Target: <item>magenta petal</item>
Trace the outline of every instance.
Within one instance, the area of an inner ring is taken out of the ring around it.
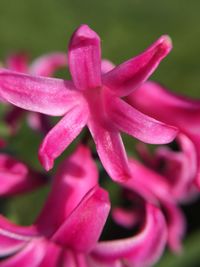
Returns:
[[[83,90],[97,87],[101,86],[101,56],[100,39],[98,35],[91,29],[86,25],[81,25],[75,32],[73,35],[69,45],[68,60],[69,68],[75,85],[78,89]]]
[[[135,192],[135,191],[145,199],[150,202],[157,203],[157,199],[164,198],[166,199],[171,197],[170,193],[170,187],[166,180],[160,175],[156,172],[146,167],[137,161],[133,159],[132,158],[129,162],[132,175],[133,179],[130,179],[123,185],[127,188]]]
[[[44,207],[38,219],[36,224],[38,229],[46,235],[51,236],[60,226],[68,217],[72,212],[79,204],[84,196],[98,183],[98,174],[97,167],[93,159],[90,151],[86,146],[80,145],[73,154],[64,161],[59,167],[55,177],[53,181],[52,191],[51,191]],[[48,228],[46,227],[48,224]]]
[[[6,61],[6,67],[11,70],[20,72],[25,73],[29,72],[28,71],[28,56],[24,53],[20,53],[16,54],[13,54],[8,57]]]
[[[2,234],[0,229],[0,257],[5,257],[15,253],[21,249],[25,246],[26,246],[28,241],[24,240],[22,240],[18,239],[18,235],[16,238],[16,236],[12,237]]]
[[[180,253],[182,249],[182,239],[186,231],[186,224],[184,216],[180,209],[173,203],[168,201],[162,201],[163,207],[164,207],[167,218],[168,236],[168,242],[171,249],[173,251],[177,253]]]
[[[32,171],[23,163],[14,159],[14,158],[5,154],[1,154],[0,157],[0,196],[8,196],[18,194],[24,192],[26,192],[44,184],[45,183],[45,179],[42,175]]]
[[[140,221],[140,214],[131,210],[127,210],[117,207],[119,208],[114,208],[112,211],[112,217],[115,222],[116,223],[125,228],[130,229]]]
[[[34,237],[38,235],[34,227],[23,227],[16,225],[12,223],[2,216],[0,214],[0,257],[8,256],[9,255],[16,252],[21,249]]]
[[[154,144],[159,144],[168,143],[172,141],[176,137],[177,133],[177,129],[171,126],[167,125],[152,118],[146,115],[135,109],[131,106],[122,100],[116,97],[108,97],[107,95],[106,111],[112,121],[116,126],[120,130],[129,134],[144,142]]]
[[[9,102],[17,106],[27,110],[39,112],[50,115],[56,116],[60,116],[66,113],[66,112],[75,102],[79,102],[79,96],[78,92],[73,91],[74,87],[72,83],[59,79],[38,77],[34,76],[27,75],[4,69],[0,69],[0,93],[3,98]]]
[[[83,101],[80,105],[74,105],[58,123],[51,130],[46,136],[40,146],[39,153],[39,160],[46,170],[50,170],[53,167],[54,161],[67,147],[78,135],[86,124],[88,119],[89,112],[86,105]]]
[[[42,239],[35,239],[27,244],[25,248],[24,248],[19,252],[13,256],[7,259],[0,261],[0,267],[23,267],[21,266],[27,267],[29,266],[34,267],[38,267],[43,258],[45,254],[46,246],[46,241],[45,241]]]
[[[96,267],[96,265],[91,265],[86,262],[86,255],[84,253],[80,253],[72,250],[66,249],[63,254],[62,261],[62,267]]]
[[[114,92],[117,96],[125,96],[129,94],[136,88],[146,81],[153,72],[157,67],[161,61],[170,51],[172,47],[171,41],[169,37],[164,35],[162,36],[152,45],[144,52],[138,56],[131,59],[123,63],[104,75],[103,78],[103,83]]]
[[[154,82],[146,82],[129,96],[127,97],[127,101],[133,106],[146,114],[159,120],[172,125],[179,128],[183,133],[191,132],[196,129],[197,133],[200,119],[200,101],[191,99],[177,94],[168,90],[160,85]]]
[[[120,182],[126,180],[130,177],[130,172],[128,164],[128,160],[127,158],[125,149],[123,145],[121,137],[117,129],[113,126],[111,121],[104,122],[100,123],[93,118],[89,120],[88,126],[96,145],[97,152],[104,167],[112,179]]]
[[[106,59],[103,59],[101,62],[101,71],[103,74],[108,72],[115,68],[115,65],[110,61]]]
[[[66,66],[67,66],[67,55],[64,53],[54,52],[56,53],[50,53],[38,58],[34,61],[32,63],[29,69],[29,73],[34,74],[32,75],[47,76],[52,76],[56,70],[57,71],[60,68]]]
[[[57,231],[52,238],[53,241],[65,246],[67,246],[77,251],[87,252],[91,250],[96,244],[98,240],[102,230],[105,223],[110,209],[110,205],[107,192],[100,188],[96,187],[88,193],[81,202],[79,206],[74,210],[68,218],[63,224]]]
[[[198,166],[200,166],[199,161],[200,163],[200,138],[199,134],[200,114],[200,101],[191,99],[187,97],[184,97],[169,91],[158,84],[152,82],[148,82],[144,84],[137,90],[129,96],[127,97],[127,101],[136,108],[137,108],[142,112],[159,120],[174,126],[176,127],[192,141],[195,147],[197,164],[198,169],[197,174],[196,183],[200,188],[200,170]]]
[[[62,248],[51,242],[48,242],[45,251],[45,255],[42,261],[38,266],[39,267],[57,267],[62,266],[60,260],[60,258],[62,254],[63,253]]]
[[[166,228],[166,224],[163,215],[159,209],[149,204],[146,211],[147,215],[146,221],[144,226],[139,234],[131,238],[121,239],[122,240],[106,241],[100,242],[96,247],[93,252],[94,256],[102,260],[108,261],[111,260],[122,259],[129,266],[134,266],[138,267],[149,266],[153,265],[158,259],[161,255],[164,249],[166,243],[167,233]]]
[[[156,156],[157,160],[163,162],[165,166],[162,171],[163,178],[169,183],[171,193],[176,200],[186,200],[190,198],[192,194],[194,187],[194,179],[196,178],[197,168],[195,149],[194,145],[188,137],[182,134],[178,134],[178,140],[181,147],[181,151],[174,151],[166,147],[159,147],[156,151]]]

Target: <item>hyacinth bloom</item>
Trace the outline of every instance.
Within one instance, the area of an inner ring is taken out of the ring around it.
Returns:
[[[130,176],[130,172],[127,158],[120,134],[120,130],[135,137],[144,142],[161,144],[169,142],[173,140],[177,132],[176,128],[169,126],[154,119],[140,112],[128,104],[120,98],[128,95],[148,78],[156,68],[160,62],[169,52],[172,46],[168,36],[162,36],[142,54],[123,63],[110,71],[103,73],[101,71],[101,60],[100,39],[98,35],[86,25],[81,25],[75,32],[72,37],[69,45],[68,58],[68,63],[73,82],[60,79],[39,77],[34,75],[28,75],[3,69],[0,70],[0,95],[7,101],[21,108],[54,116],[64,116],[58,123],[45,137],[39,149],[39,159],[46,170],[52,169],[54,161],[77,136],[86,124],[87,124],[95,142],[99,156],[107,172],[114,180],[121,181]]]
[[[178,206],[180,202],[188,201],[196,192],[194,189],[194,182],[197,172],[197,165],[195,161],[195,151],[193,143],[184,135],[180,134],[178,137],[178,141],[180,146],[181,151],[173,151],[163,146],[159,147],[155,151],[154,155],[150,154],[145,145],[141,143],[138,149],[141,157],[147,166],[147,167],[132,158],[130,161],[131,169],[134,174],[134,179],[131,179],[124,184],[124,187],[138,193],[150,202],[161,206],[166,216],[168,232],[168,243],[171,249],[175,252],[180,252],[182,246],[181,244],[182,238],[185,232],[185,218]],[[141,216],[141,213],[121,210],[122,209],[117,209],[114,214],[115,220],[122,225],[126,227],[129,227],[139,220]]]
[[[128,103],[146,114],[164,122],[174,126],[178,128],[180,132],[187,136],[193,144],[195,149],[195,161],[198,161],[197,166],[197,170],[196,183],[199,188],[200,186],[200,127],[199,129],[200,121],[200,101],[181,96],[168,90],[160,85],[154,82],[147,82],[132,94],[127,97]]]
[[[25,53],[12,54],[7,58],[6,62],[6,66],[8,69],[24,73],[28,73],[37,75],[42,76],[52,76],[56,70],[66,65],[66,54],[58,52],[53,53],[47,54],[40,57],[33,61],[32,64],[28,65],[28,57]],[[42,114],[38,113],[33,113],[29,112],[27,115],[27,119],[29,126],[33,129],[41,132],[46,133],[50,130],[51,126],[49,121],[47,117]],[[12,133],[15,133],[19,126],[20,121],[26,112],[22,109],[17,107],[12,107],[6,115],[5,120],[10,128]]]
[[[11,196],[25,192],[31,191],[32,190],[43,185],[47,182],[47,179],[44,174],[38,173],[27,167],[24,163],[19,161],[8,155],[1,153],[0,156],[0,196],[5,197]]]
[[[107,192],[98,186],[98,173],[97,168],[91,156],[89,149],[83,146],[79,146],[77,150],[68,159],[63,162],[56,175],[52,185],[52,189],[42,211],[36,221],[32,226],[19,226],[12,223],[2,216],[0,216],[0,258],[1,256],[0,267],[16,267],[20,266],[43,267],[47,266],[56,267],[64,266],[69,267],[95,267],[99,266],[112,267],[139,266],[151,266],[161,255],[165,246],[166,240],[166,226],[164,218],[159,209],[147,203],[145,210],[146,216],[144,224],[139,234],[133,237],[121,240],[97,242],[109,212],[110,205]]]
[[[79,267],[86,266],[80,263],[84,260],[84,255],[90,251],[96,243],[106,220],[110,207],[110,205],[107,192],[100,188],[97,183],[97,170],[87,148],[81,147],[68,159],[61,166],[53,182],[52,189],[41,213],[37,219],[34,225],[25,227],[18,226],[10,222],[2,216],[0,216],[0,256],[5,258],[0,261],[0,267],[16,266],[32,267],[39,266],[58,266],[75,266]],[[85,166],[81,165],[84,159]]]

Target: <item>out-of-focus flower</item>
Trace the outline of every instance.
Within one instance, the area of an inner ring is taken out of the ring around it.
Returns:
[[[182,134],[179,134],[176,139],[176,142],[178,146],[178,150],[173,150],[167,146],[160,146],[155,149],[153,154],[149,152],[149,151],[146,145],[140,142],[137,149],[141,158],[146,165],[152,169],[160,173],[168,184],[170,188],[173,197],[176,201],[181,202],[187,202],[196,195],[197,191],[195,184],[195,179],[197,175],[198,166],[197,166],[195,146],[187,136]]]
[[[101,72],[101,61],[100,40],[99,36],[86,25],[82,25],[77,29],[73,35],[69,45],[68,60],[69,68],[72,76],[73,82],[60,79],[46,78],[27,75],[3,69],[0,72],[0,95],[7,101],[21,108],[54,116],[64,116],[60,121],[47,135],[40,146],[39,153],[39,159],[47,171],[52,168],[54,161],[77,136],[86,124],[87,124],[96,144],[97,151],[104,167],[108,173],[114,180],[121,181],[130,177],[130,172],[127,158],[120,134],[120,130],[135,137],[144,142],[161,144],[169,142],[173,140],[177,132],[176,128],[169,126],[147,116],[132,107],[120,98],[128,95],[148,78],[156,68],[162,59],[168,54],[172,47],[171,42],[168,36],[162,36],[143,53],[136,57],[125,62],[108,72],[103,74]],[[111,67],[107,64],[107,69]]]
[[[118,240],[97,242],[108,215],[110,204],[108,197],[107,192],[99,187],[98,182],[98,172],[95,164],[91,156],[89,149],[84,146],[79,146],[77,150],[68,159],[63,162],[56,175],[52,185],[52,189],[42,211],[36,221],[32,226],[24,227],[18,226],[10,222],[2,216],[0,216],[0,256],[2,259],[0,262],[0,267],[13,267],[20,266],[43,267],[47,266],[58,267],[62,266],[71,267],[98,267],[102,266],[107,267],[113,266],[114,267],[135,266],[139,267],[150,266],[160,257],[164,249],[166,242],[166,225],[164,217],[159,209],[150,204],[144,206],[144,215],[145,221],[141,230],[138,234],[132,237]]]
[[[17,266],[31,267],[40,266],[78,266],[76,267],[86,266],[78,262],[83,261],[86,254],[93,248],[97,241],[101,232],[109,212],[110,205],[107,192],[100,188],[97,181],[98,175],[96,167],[90,156],[90,152],[85,147],[80,147],[70,158],[66,160],[60,168],[53,182],[52,189],[41,213],[33,226],[24,227],[18,226],[10,222],[2,216],[0,216],[0,256],[5,258],[0,261],[0,267]]]
[[[11,70],[20,72],[25,73],[29,73],[34,75],[45,76],[52,76],[56,70],[66,65],[67,61],[65,53],[58,52],[47,54],[42,56],[33,61],[32,64],[28,65],[28,59],[27,55],[23,53],[13,54],[8,57],[6,61],[6,67]],[[27,121],[30,127],[35,130],[41,132],[45,134],[49,131],[51,127],[51,123],[48,119],[48,117],[40,113],[27,112],[27,117]],[[13,107],[5,114],[5,120],[11,130],[12,134],[16,132],[19,127],[21,119],[26,113],[23,109],[17,107]]]
[[[178,128],[180,132],[187,136],[194,145],[195,153],[195,158],[197,169],[196,183],[199,188],[200,186],[200,101],[192,99],[188,97],[184,97],[175,93],[171,92],[160,85],[156,83],[152,82],[147,82],[134,92],[130,95],[127,98],[128,103],[146,114],[164,122],[174,126]]]
[[[154,203],[161,206],[166,217],[168,232],[168,243],[171,249],[175,252],[180,252],[182,246],[181,241],[185,232],[185,219],[180,208],[178,206],[179,203],[187,201],[195,195],[196,193],[194,182],[197,172],[197,164],[195,160],[195,149],[193,144],[189,138],[183,134],[179,134],[177,140],[179,143],[180,151],[173,151],[170,149],[163,146],[157,148],[154,152],[154,154],[150,154],[146,146],[142,144],[138,147],[139,153],[147,167],[143,165],[134,159],[130,160],[131,169],[134,175],[134,179],[131,179],[124,184],[124,188],[131,190],[138,193],[142,196],[149,202]],[[119,209],[114,214],[115,220],[122,225],[129,227],[140,219],[141,215],[137,211],[133,213]]]

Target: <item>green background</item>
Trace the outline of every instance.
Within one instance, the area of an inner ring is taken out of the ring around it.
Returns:
[[[152,78],[160,82],[172,90],[181,92],[192,97],[199,97],[200,83],[200,5],[200,0],[170,0],[166,1],[158,0],[111,0],[103,1],[87,0],[81,1],[73,0],[69,1],[63,0],[0,0],[0,61],[3,61],[10,52],[21,51],[27,51],[32,59],[44,53],[55,51],[67,51],[67,45],[72,32],[81,24],[86,23],[100,35],[102,42],[102,53],[104,58],[108,58],[117,64],[141,52],[162,34],[169,34],[173,41],[174,49],[170,54],[161,64]],[[174,258],[171,253],[167,253],[157,266],[167,267],[190,266],[196,267],[200,265],[200,239],[198,215],[200,209],[199,202],[186,208],[190,225],[190,230],[185,242],[185,249],[182,255]],[[16,155],[23,160],[30,163],[39,168],[37,161],[37,147],[42,137],[34,135],[25,125],[16,137],[9,139],[10,145],[10,153]],[[42,194],[38,193],[15,199],[14,204],[8,204],[4,207],[13,219],[21,213],[21,220],[26,217],[32,219],[34,212],[30,214],[30,207],[27,208],[27,203],[31,204]],[[36,211],[39,205],[34,205]],[[2,134],[6,130],[2,128]]]

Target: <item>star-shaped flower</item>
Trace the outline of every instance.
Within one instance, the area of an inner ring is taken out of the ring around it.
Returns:
[[[121,181],[127,179],[131,174],[128,166],[128,162],[124,147],[120,135],[120,131],[127,133],[145,142],[160,144],[169,142],[173,140],[177,132],[176,128],[167,125],[145,115],[132,107],[120,98],[129,94],[149,77],[164,57],[168,54],[172,47],[171,42],[168,36],[162,36],[142,54],[123,63],[112,70],[104,74],[101,73],[101,60],[100,39],[98,35],[86,25],[82,25],[75,32],[72,37],[69,45],[68,58],[68,62],[73,81],[68,81],[60,79],[46,78],[27,75],[3,69],[0,70],[0,93],[3,98],[9,102],[22,108],[54,116],[64,116],[52,130],[47,134],[42,143],[39,150],[39,158],[43,166],[48,170],[52,168],[54,161],[78,135],[86,124],[87,124],[95,142],[99,156],[103,165],[108,173],[114,180]]]

